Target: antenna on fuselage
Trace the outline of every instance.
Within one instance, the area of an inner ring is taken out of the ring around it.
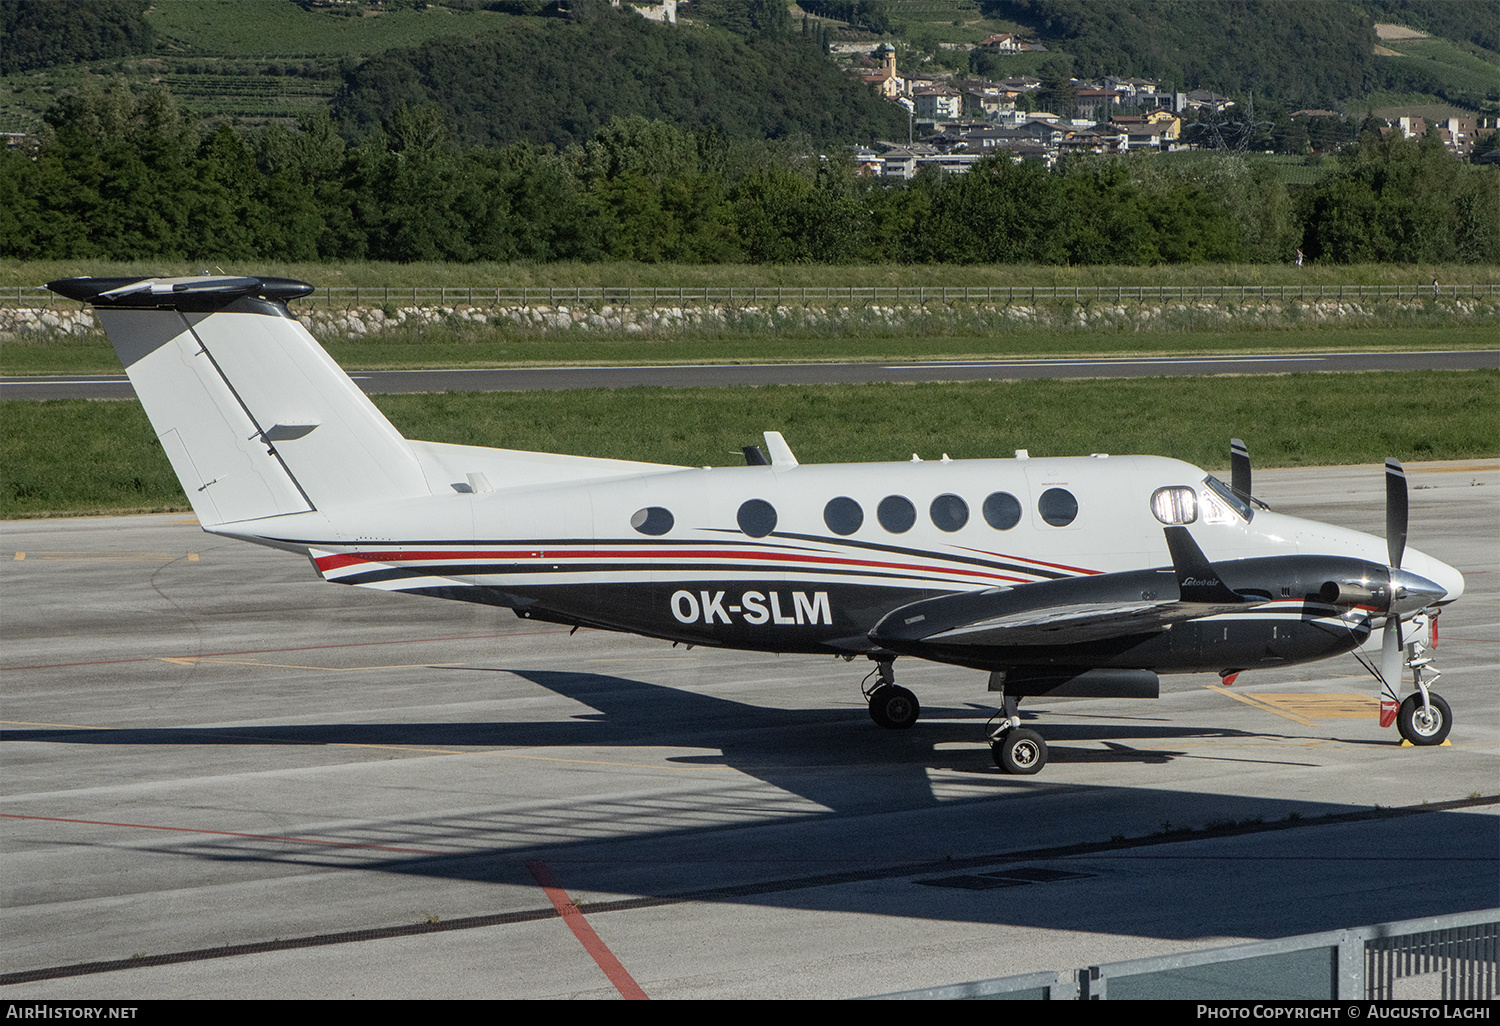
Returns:
[[[777,431],[765,431],[764,437],[771,461],[772,466],[798,466],[798,461],[781,433]]]

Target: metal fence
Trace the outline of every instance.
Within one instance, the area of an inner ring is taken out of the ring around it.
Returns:
[[[736,308],[791,305],[925,306],[931,304],[1005,304],[1049,302],[1246,302],[1259,300],[1336,301],[1415,301],[1427,298],[1475,299],[1500,297],[1500,284],[1436,285],[1428,284],[1339,285],[1038,286],[790,287],[586,287],[562,288],[414,287],[375,286],[319,288],[310,298],[299,302],[322,307],[436,307],[468,305],[519,307],[555,306],[720,306]],[[0,303],[32,307],[59,303],[76,304],[36,287],[18,286],[0,293]]]
[[[884,999],[926,999],[949,1000],[1013,998],[1053,999],[1302,1000],[1494,1000],[1500,987],[1500,909],[1489,909],[1092,966],[1077,970],[1072,981],[1057,973],[1037,973],[885,995]]]

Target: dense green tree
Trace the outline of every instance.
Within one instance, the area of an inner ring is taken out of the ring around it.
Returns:
[[[948,178],[935,185],[931,210],[920,230],[920,240],[913,258],[925,262],[996,263],[1028,262],[1057,263],[1064,261],[1066,250],[1057,226],[1062,219],[1062,182],[1035,161],[1014,162],[1007,154],[978,161],[967,174]]]
[[[151,52],[155,35],[144,17],[148,0],[14,0],[0,2],[0,76],[78,62],[99,60]]]
[[[1435,134],[1411,142],[1372,123],[1320,185],[1289,189],[1270,165],[1252,156],[1208,155],[1185,161],[1148,156],[1072,158],[1051,172],[1039,163],[996,155],[953,177],[929,167],[910,183],[859,177],[849,152],[818,152],[809,140],[755,141],[639,117],[613,119],[562,152],[527,142],[495,147],[460,145],[437,107],[399,105],[357,146],[347,147],[326,115],[253,132],[221,123],[201,135],[161,88],[135,93],[119,87],[82,90],[59,101],[36,144],[0,154],[0,255],[31,258],[188,258],[215,261],[350,259],[468,261],[617,259],[692,262],[865,262],[1146,264],[1213,261],[1280,262],[1299,249],[1324,261],[1500,262],[1500,169],[1453,159]]]
[[[1303,196],[1304,250],[1313,258],[1342,263],[1367,262],[1500,262],[1500,167],[1472,165],[1448,156],[1435,132],[1420,140],[1406,140],[1396,132],[1383,137],[1370,133],[1339,157],[1337,169],[1321,184],[1306,191]]]

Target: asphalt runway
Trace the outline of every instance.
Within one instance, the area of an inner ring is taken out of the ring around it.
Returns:
[[[459,391],[518,391],[647,386],[695,387],[733,385],[828,384],[1055,378],[1095,378],[1324,372],[1487,369],[1500,367],[1500,349],[1361,353],[1297,353],[1232,356],[936,361],[901,363],[827,363],[463,369],[350,372],[355,381],[369,394]],[[0,400],[80,398],[101,399],[134,398],[134,392],[124,375],[0,377]]]
[[[982,673],[901,660],[897,674],[924,702],[924,719],[906,733],[876,728],[858,693],[866,663],[723,652],[529,623],[501,610],[327,585],[298,557],[202,534],[188,515],[4,523],[0,812],[0,990],[8,1000],[203,997],[850,997],[1500,906],[1500,461],[1412,465],[1411,544],[1462,569],[1468,592],[1442,615],[1436,664],[1456,720],[1449,747],[1405,749],[1374,721],[1376,684],[1351,658],[1243,676],[1226,695],[1212,676],[1168,677],[1159,702],[1063,700],[1023,707],[1052,748],[1039,777],[1007,777],[994,768],[983,734],[991,711]],[[1275,508],[1379,533],[1384,519],[1381,467],[1256,472],[1256,491]]]

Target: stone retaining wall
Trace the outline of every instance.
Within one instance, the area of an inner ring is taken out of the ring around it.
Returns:
[[[805,331],[821,334],[915,330],[1000,331],[1033,328],[1115,331],[1206,329],[1217,327],[1285,327],[1322,324],[1394,325],[1423,322],[1500,322],[1500,298],[1452,298],[1375,301],[1303,300],[1206,301],[1052,301],[1044,303],[932,302],[920,305],[881,305],[877,304],[732,306],[717,304],[676,306],[560,305],[346,306],[292,305],[293,314],[318,338],[347,339],[440,327],[468,331],[489,326],[507,333],[551,334],[556,332],[660,335],[686,330],[737,333]],[[99,327],[90,309],[61,304],[41,307],[0,307],[0,338],[98,334]]]

